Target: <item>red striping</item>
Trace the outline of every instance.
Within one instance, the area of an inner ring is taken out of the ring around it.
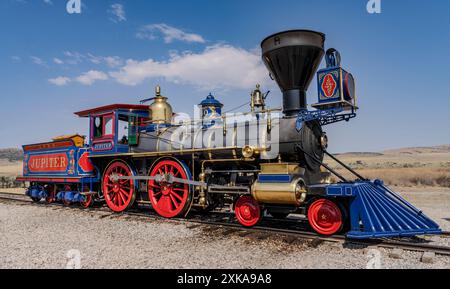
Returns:
[[[60,148],[65,148],[74,146],[74,143],[71,141],[62,141],[58,142],[52,142],[39,144],[27,145],[23,146],[24,152],[34,151],[43,150],[53,149]]]

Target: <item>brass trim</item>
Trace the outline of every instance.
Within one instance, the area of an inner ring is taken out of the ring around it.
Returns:
[[[240,150],[241,147],[234,146],[236,147],[211,148],[193,149],[185,149],[170,151],[153,152],[135,153],[122,153],[112,154],[92,155],[88,156],[91,158],[112,157],[110,156],[119,157],[134,157],[132,158],[149,157],[165,156],[176,155],[182,155],[196,153],[206,152],[221,151]],[[261,150],[266,150],[264,149],[258,149]],[[237,160],[239,159],[234,159]]]

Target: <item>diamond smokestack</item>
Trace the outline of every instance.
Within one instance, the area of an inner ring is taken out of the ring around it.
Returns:
[[[325,35],[321,33],[307,30],[292,30],[275,34],[266,38],[261,44],[264,63],[278,84],[283,93],[283,112],[288,116],[292,116],[297,115],[300,110],[307,108],[306,95],[307,90],[324,54],[324,49]]]

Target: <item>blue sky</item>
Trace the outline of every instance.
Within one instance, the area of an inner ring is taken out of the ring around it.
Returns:
[[[357,118],[351,122],[327,126],[332,151],[375,151],[396,147],[450,144],[450,99],[448,73],[450,65],[450,20],[448,16],[450,5],[447,1],[381,0],[382,14],[369,14],[366,9],[367,0],[346,0],[244,1],[240,0],[214,1],[83,0],[82,14],[67,14],[66,9],[67,0],[1,0],[0,5],[0,82],[1,148],[49,140],[53,136],[70,133],[87,133],[86,119],[78,119],[71,113],[88,108],[113,103],[136,103],[141,99],[153,96],[153,87],[159,83],[176,111],[188,111],[211,91],[226,105],[225,111],[246,102],[250,91],[256,82],[262,83],[264,88],[272,90],[270,106],[281,106],[281,93],[269,79],[258,54],[260,41],[270,34],[287,29],[306,28],[323,32],[327,35],[326,48],[335,47],[341,52],[343,66],[356,76],[360,110]],[[314,81],[309,89],[308,103],[316,102],[317,88]]]

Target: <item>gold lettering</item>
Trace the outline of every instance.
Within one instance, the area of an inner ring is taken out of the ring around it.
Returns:
[[[60,159],[61,163],[61,168],[66,168],[67,166],[66,162],[66,158],[65,157],[61,157]]]

